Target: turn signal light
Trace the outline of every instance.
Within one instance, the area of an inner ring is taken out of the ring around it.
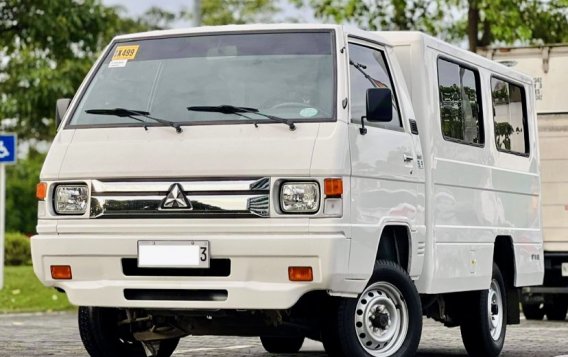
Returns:
[[[39,200],[43,200],[46,198],[47,194],[47,185],[45,182],[41,182],[37,184],[36,189],[36,198]]]
[[[313,274],[312,267],[290,267],[288,268],[289,280],[292,281],[313,281]]]
[[[51,266],[50,267],[51,272],[51,276],[53,279],[62,280],[67,280],[72,279],[72,271],[70,266],[68,265],[53,265]]]
[[[343,183],[341,178],[329,178],[324,180],[324,192],[326,196],[326,197],[333,198],[339,198],[342,196],[343,192]]]

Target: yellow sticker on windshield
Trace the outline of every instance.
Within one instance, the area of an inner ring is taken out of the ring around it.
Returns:
[[[115,60],[130,60],[135,59],[138,49],[139,49],[139,45],[131,45],[129,46],[118,46],[116,49],[112,58],[113,62]]]

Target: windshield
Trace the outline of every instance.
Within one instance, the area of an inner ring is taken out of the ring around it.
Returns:
[[[252,108],[262,114],[295,121],[321,121],[334,119],[335,81],[332,32],[301,32],[220,34],[150,39],[116,43],[110,50],[91,81],[70,121],[70,126],[140,126],[165,125],[140,116],[144,123],[121,115],[100,115],[95,109],[114,109],[119,108],[150,113],[154,117],[184,125],[206,123],[274,122],[265,116],[249,113],[245,116],[232,112],[220,111],[195,111],[187,108],[203,106],[228,106]]]

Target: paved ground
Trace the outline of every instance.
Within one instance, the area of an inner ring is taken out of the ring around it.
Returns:
[[[71,313],[32,315],[0,315],[0,356],[43,356],[86,356],[79,338],[75,315]],[[503,355],[507,357],[560,356],[568,357],[568,322],[534,322],[522,321],[521,325],[508,328],[507,340]],[[238,357],[271,356],[264,352],[258,340],[253,338],[186,337],[182,340],[174,356],[234,356]],[[466,356],[460,337],[459,329],[448,329],[439,324],[426,320],[419,352],[419,356],[425,357],[444,356]],[[295,356],[308,357],[316,357],[325,356],[321,344],[308,340],[301,353]]]

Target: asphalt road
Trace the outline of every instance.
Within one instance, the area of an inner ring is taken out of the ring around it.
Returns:
[[[0,315],[0,356],[87,356],[82,346],[78,332],[75,314],[70,313],[36,315],[30,314]],[[568,322],[524,321],[520,325],[508,327],[506,344],[502,356],[514,357],[545,356],[561,356],[568,357]],[[182,340],[173,356],[234,356],[238,357],[271,356],[263,350],[258,338],[247,338],[205,336],[207,337],[187,337]],[[462,344],[459,329],[450,329],[426,319],[418,356],[424,357],[443,356],[467,356]],[[306,341],[302,352],[293,356],[310,357],[325,356],[322,345],[313,341]]]

